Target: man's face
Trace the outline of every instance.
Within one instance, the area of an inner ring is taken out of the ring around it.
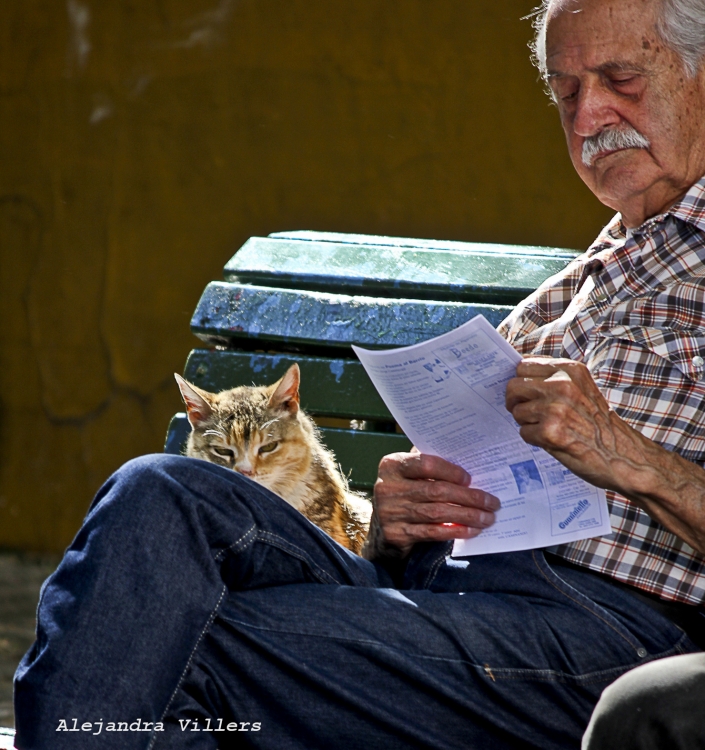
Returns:
[[[546,40],[546,60],[550,86],[558,106],[572,161],[581,178],[603,203],[621,212],[627,226],[635,226],[666,209],[681,197],[690,186],[705,173],[705,74],[701,71],[694,79],[687,76],[679,56],[663,44],[656,32],[656,16],[659,0],[556,0],[549,11]],[[609,130],[639,133],[646,148],[625,148],[623,144],[599,149],[588,166],[583,160],[583,146],[600,133]]]

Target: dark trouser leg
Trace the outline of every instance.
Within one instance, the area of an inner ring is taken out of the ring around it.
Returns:
[[[307,582],[361,586],[379,586],[376,567],[340,547],[279,498],[233,472],[205,462],[178,457],[156,455],[132,461],[115,474],[99,492],[82,527],[58,569],[44,587],[39,607],[37,641],[18,668],[15,683],[17,739],[19,748],[147,748],[152,732],[107,732],[108,722],[160,722],[197,648],[229,588],[244,589]],[[89,731],[57,732],[63,720],[70,724],[75,717],[80,728],[84,723],[95,724]],[[99,720],[103,729],[96,737]]]
[[[697,750],[705,747],[705,721],[703,714],[705,703],[705,653],[672,657],[642,666],[626,674],[605,690],[594,712],[583,742],[583,750]]]
[[[677,628],[647,607],[605,582],[578,571],[552,571],[540,552],[485,556],[469,562],[446,560],[442,546],[419,547],[407,567],[404,591],[396,591],[383,571],[344,550],[276,496],[222,468],[189,459],[155,456],[129,463],[104,486],[62,564],[43,591],[39,609],[38,639],[17,670],[16,714],[20,749],[85,750],[96,747],[141,750],[256,746],[282,750],[405,748],[576,748],[602,687],[642,661],[694,649]],[[108,722],[131,724],[164,722],[166,731],[108,731]],[[218,729],[221,717],[227,725],[223,733],[192,731],[191,721]],[[76,733],[55,730],[76,717],[79,729]],[[240,723],[260,723],[260,731],[241,731]],[[238,732],[226,731],[237,720]]]
[[[255,747],[282,750],[399,750],[403,748],[503,750],[576,750],[595,702],[604,686],[642,661],[694,648],[684,635],[648,607],[593,575],[572,570],[555,572],[539,552],[492,555],[465,561],[446,560],[441,546],[430,545],[411,560],[403,590],[303,584],[229,593],[193,659],[192,666],[172,705],[167,732],[157,741],[156,748],[204,748],[203,737],[189,731],[192,726],[204,727],[216,715],[239,729],[218,733],[219,748]]]

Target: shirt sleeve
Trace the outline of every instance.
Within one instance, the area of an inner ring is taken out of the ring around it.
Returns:
[[[587,260],[585,256],[581,255],[567,265],[565,269],[544,281],[535,291],[519,304],[515,308],[498,326],[497,331],[513,346],[521,352],[521,340],[539,328],[561,317],[583,280]]]

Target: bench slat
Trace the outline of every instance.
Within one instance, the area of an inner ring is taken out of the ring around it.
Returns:
[[[301,355],[286,355],[232,351],[195,349],[190,353],[185,368],[184,377],[196,386],[214,393],[241,385],[256,385],[271,384],[281,377],[292,364],[298,363],[301,370],[301,402],[304,409],[314,415],[352,419],[389,420],[393,418],[359,362],[355,360],[342,358],[334,359]]]
[[[292,230],[294,231],[272,233],[267,236],[274,239],[290,239],[309,242],[332,242],[359,245],[387,246],[409,248],[427,248],[465,251],[474,248],[481,248],[486,252],[513,253],[554,257],[560,257],[570,260],[582,251],[572,249],[541,246],[511,245],[492,243],[481,243],[446,240],[437,240],[413,238],[311,231],[305,230]]]
[[[350,244],[339,242],[253,237],[247,241],[225,266],[223,275],[227,281],[264,286],[399,298],[425,299],[438,301],[479,302],[514,305],[526,297],[549,276],[561,271],[575,254],[559,255],[538,254],[538,248],[472,243],[444,243],[452,247],[405,247],[396,245]]]
[[[512,310],[511,306],[378,298],[299,291],[212,281],[203,293],[191,322],[191,331],[208,344],[234,346],[239,338],[304,345],[313,343],[336,347],[348,347],[352,344],[372,347],[403,346],[413,344],[450,331],[481,312],[494,327]]]
[[[408,452],[412,446],[411,442],[404,434],[373,432],[327,428],[320,428],[324,443],[334,452],[344,474],[349,477],[350,486],[354,489],[371,490],[376,480],[379,462],[386,455],[396,452]]]
[[[343,471],[349,478],[350,486],[355,489],[370,490],[375,483],[379,461],[385,455],[399,451],[408,451],[412,445],[405,435],[393,433],[380,433],[369,431],[348,430],[331,428],[320,428],[323,442],[335,453]],[[191,429],[185,413],[177,413],[172,419],[168,430],[164,453],[180,455]]]

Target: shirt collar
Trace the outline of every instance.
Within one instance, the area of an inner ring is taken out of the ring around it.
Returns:
[[[705,175],[690,188],[684,197],[667,212],[680,219],[688,223],[694,224],[700,230],[705,231]]]
[[[662,214],[651,217],[638,227],[629,231],[622,223],[621,214],[617,213],[603,229],[587,251],[586,255],[589,259],[598,255],[606,264],[614,259],[616,253],[625,267],[632,265],[641,252],[637,244],[628,242],[634,235],[648,231],[651,225],[658,223],[662,224],[670,216],[695,226],[699,230],[705,232],[705,176],[693,184],[681,200]],[[682,249],[687,251],[692,249],[686,246]]]

